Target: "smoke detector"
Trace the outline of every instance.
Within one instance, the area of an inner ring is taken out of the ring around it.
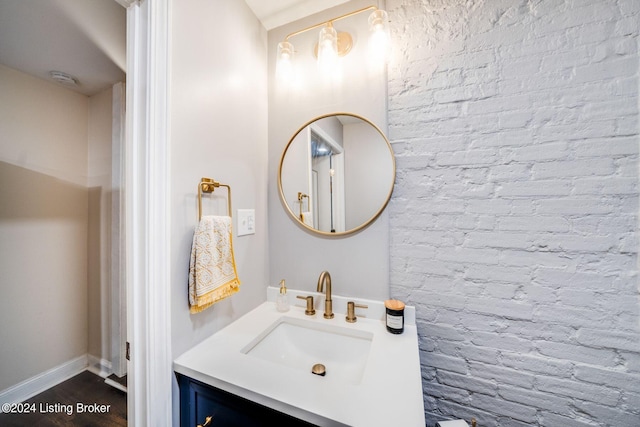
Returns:
[[[59,71],[50,71],[49,74],[50,78],[56,82],[66,86],[78,86],[78,79],[66,73]]]

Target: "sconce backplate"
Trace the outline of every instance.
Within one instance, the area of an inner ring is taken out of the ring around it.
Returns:
[[[338,32],[337,38],[338,56],[342,57],[349,53],[353,45],[353,39],[349,32]],[[315,58],[319,57],[318,56],[318,43],[316,42],[313,53]]]

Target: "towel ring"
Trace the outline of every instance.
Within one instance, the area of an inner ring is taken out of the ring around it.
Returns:
[[[308,195],[301,192],[298,192],[297,199],[298,197],[299,205],[299,218],[304,221],[303,218],[303,198],[307,198],[307,201],[309,196]]]
[[[231,190],[230,185],[222,184],[210,178],[203,177],[198,185],[198,220],[200,221],[202,217],[202,193],[214,193],[215,188],[222,187],[226,187],[228,192],[228,216],[232,217]]]

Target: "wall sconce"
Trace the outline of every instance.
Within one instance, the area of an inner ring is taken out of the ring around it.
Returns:
[[[379,9],[375,6],[370,6],[337,17],[292,33],[286,36],[283,41],[278,44],[276,68],[276,73],[278,80],[285,84],[292,81],[294,77],[294,48],[289,39],[305,32],[322,27],[319,34],[318,42],[313,52],[317,58],[319,71],[323,77],[330,77],[338,69],[339,58],[348,54],[353,45],[353,38],[348,32],[337,32],[332,23],[366,11],[373,11],[368,19],[370,35],[369,40],[369,55],[373,63],[382,64],[387,63],[390,55],[390,37],[388,15],[386,11]]]

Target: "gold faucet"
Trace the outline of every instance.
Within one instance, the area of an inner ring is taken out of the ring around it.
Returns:
[[[318,281],[317,288],[317,292],[323,292],[323,286],[326,281],[326,290],[325,305],[324,318],[329,319],[333,318],[334,314],[332,311],[331,286],[331,277],[328,271],[323,271],[320,275]]]

